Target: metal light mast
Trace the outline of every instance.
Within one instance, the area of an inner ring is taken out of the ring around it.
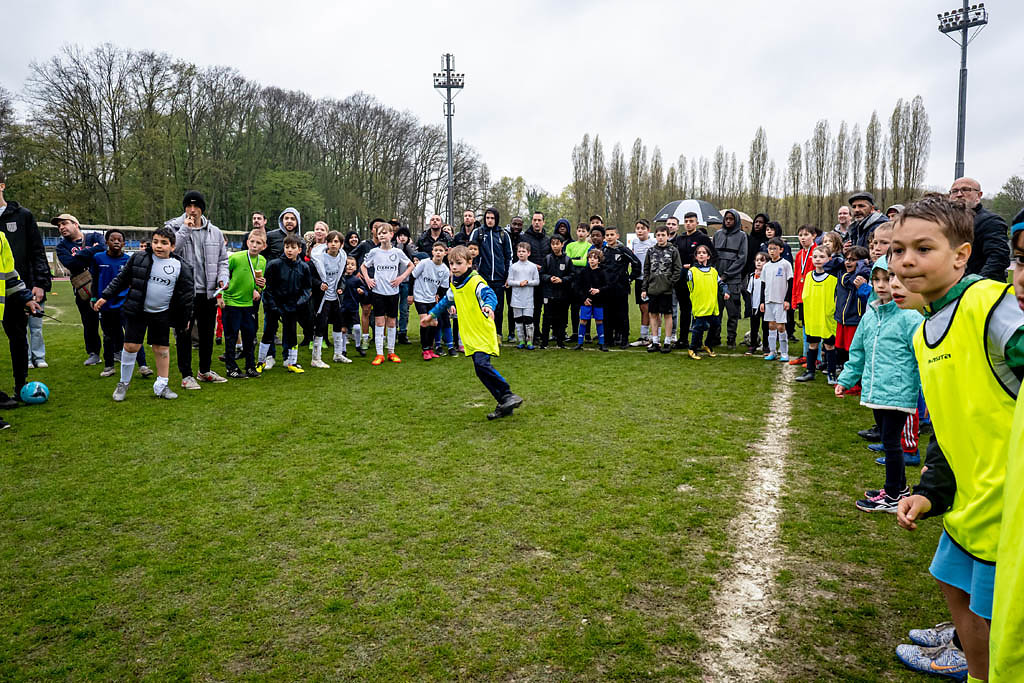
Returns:
[[[967,47],[988,22],[988,14],[983,3],[970,6],[968,0],[964,0],[962,8],[938,14],[939,25],[938,29],[961,47],[961,65],[959,77],[959,87],[957,147],[954,178],[964,177],[964,158],[966,115],[967,65]],[[969,35],[969,29],[977,27],[976,31]],[[959,40],[953,36],[960,33]]]
[[[441,72],[433,74],[434,88],[440,91],[445,100],[444,113],[447,123],[447,153],[448,175],[447,198],[447,223],[454,226],[454,183],[452,121],[454,114],[453,98],[464,86],[464,73],[454,73],[454,58],[452,54],[448,53],[443,55]]]

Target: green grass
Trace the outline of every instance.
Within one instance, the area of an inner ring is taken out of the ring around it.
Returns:
[[[765,394],[779,370],[735,356],[699,361],[633,352],[517,352],[506,347],[495,364],[527,402],[513,418],[489,423],[483,417],[494,405],[465,358],[421,362],[407,346],[404,364],[372,368],[367,360],[292,377],[275,368],[263,378],[185,392],[173,403],[153,398],[149,381],[136,378],[124,404],[109,400],[117,378],[99,379],[97,368],[84,368],[79,327],[46,323],[49,369],[29,373],[51,386],[51,402],[3,414],[15,426],[0,436],[0,679],[236,678],[413,680],[494,679],[584,680],[652,678],[698,680],[712,592],[733,551],[726,531],[744,491],[745,463],[768,414]],[[783,670],[786,677],[872,680],[903,675],[890,650],[901,629],[939,621],[944,613],[924,570],[937,525],[913,535],[896,533],[892,517],[869,517],[852,510],[853,496],[881,474],[850,429],[866,424],[864,411],[828,397],[823,383],[797,389],[796,435],[782,529],[786,569],[779,577]],[[69,323],[77,318],[65,282],[51,303]],[[9,358],[0,357],[0,378],[9,385]]]

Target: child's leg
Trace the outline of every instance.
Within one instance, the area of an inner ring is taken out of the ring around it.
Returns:
[[[512,307],[511,309],[515,324],[515,337],[517,344],[521,344],[525,343],[525,322],[523,312],[523,308],[519,307]]]
[[[659,313],[649,313],[649,318],[648,333],[654,343],[660,343],[661,339],[661,334],[660,329],[662,321],[662,315]],[[671,328],[671,325],[666,325],[666,328]],[[643,325],[642,327],[641,335],[643,336]]]
[[[121,355],[121,376],[120,381],[123,383],[130,383],[134,371],[136,360],[136,355],[142,344],[134,343],[124,343]]]
[[[664,334],[667,342],[671,334],[671,330],[673,329],[674,319],[673,321],[673,316],[670,312],[669,314],[664,314],[661,316],[664,321]],[[657,331],[657,327],[655,327],[655,331]]]
[[[703,345],[703,333],[705,329],[707,329],[705,321],[701,318],[695,316],[692,320],[690,331],[691,338],[690,345],[690,350],[695,352],[700,351]]]
[[[902,451],[900,445],[900,438],[906,419],[906,414],[895,410],[875,409],[874,415],[881,432],[881,439],[886,460],[885,465],[886,480],[884,487],[887,494],[892,497],[899,495],[906,485],[906,477]]]
[[[340,338],[336,332],[334,340],[336,354],[347,355],[347,349],[348,335],[349,331],[346,327],[342,327]]]
[[[523,319],[525,332],[526,341],[527,345],[532,345],[534,338],[534,318],[532,315],[532,309],[526,309],[527,315],[524,315]]]
[[[264,363],[266,359],[271,346],[277,333],[280,319],[280,315],[275,311],[270,310],[268,307],[264,307],[264,329],[260,344],[258,360],[259,363]]]
[[[579,345],[583,345],[585,338],[585,333],[589,323],[592,313],[592,308],[588,306],[582,305],[580,308],[580,314],[578,326],[577,341]]]
[[[808,338],[805,332],[805,340],[807,344],[807,348],[805,356],[807,364],[806,365],[806,373],[813,376],[816,371],[816,365],[818,354],[819,342],[814,342],[806,341]]]
[[[826,369],[829,377],[833,379],[837,377],[836,356],[834,344],[830,344],[826,342],[825,345],[825,355]]]
[[[761,333],[762,349],[766,352],[768,352],[769,337],[770,329],[770,324],[762,315],[760,324],[761,326]]]
[[[984,681],[988,679],[990,623],[970,610],[971,595],[964,591],[942,581],[938,582],[945,598],[968,664],[968,674],[973,678]]]
[[[483,352],[473,352],[474,368],[477,376],[484,385],[499,404],[511,391],[509,384],[496,370],[491,363],[490,356]]]
[[[595,321],[597,336],[598,334],[598,343],[602,346],[605,342],[604,317],[604,312],[602,308],[595,308],[593,313]]]
[[[168,384],[169,380],[169,346],[153,344],[152,347],[156,369],[157,378],[154,383],[153,389],[155,393],[159,395]]]
[[[256,308],[254,306],[241,309],[241,314],[238,327],[238,332],[242,345],[242,356],[247,370],[254,369],[256,365],[254,354],[254,347],[257,328],[256,323]],[[231,352],[235,354],[235,335],[225,337],[226,348],[230,348]]]
[[[282,314],[282,344],[286,358],[285,365],[293,365],[297,363],[297,327],[298,317],[296,313],[292,312],[287,312]]]
[[[396,340],[396,330],[397,318],[387,317],[386,319],[387,351],[390,354],[394,353]]]
[[[386,316],[375,316],[374,321],[374,337],[375,347],[377,355],[384,355],[385,331]]]
[[[221,332],[221,336],[228,340],[232,340],[238,332],[241,322],[241,318],[243,314],[247,314],[247,309],[231,306],[226,306],[221,310],[221,322],[223,326]],[[229,342],[225,344],[224,355],[224,361],[226,369],[230,372],[237,369],[237,365],[235,361],[235,351],[234,344]]]

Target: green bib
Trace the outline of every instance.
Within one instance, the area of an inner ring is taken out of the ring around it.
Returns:
[[[953,503],[944,516],[944,528],[960,547],[981,561],[995,562],[999,540],[1009,436],[1019,384],[1003,359],[1005,344],[1009,337],[1004,320],[1013,315],[1006,303],[1016,308],[1015,298],[1006,296],[1011,287],[992,280],[978,280],[967,287],[960,298],[946,306],[924,322],[914,335],[914,345],[925,399],[932,416],[935,433],[955,476],[957,488]]]
[[[459,333],[468,356],[480,351],[496,357],[500,355],[495,324],[493,320],[484,315],[477,297],[477,288],[488,285],[478,273],[473,272],[461,286],[453,286],[453,294],[459,322]]]

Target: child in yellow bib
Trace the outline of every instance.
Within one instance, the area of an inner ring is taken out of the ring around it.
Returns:
[[[421,325],[437,325],[437,318],[453,305],[460,324],[460,334],[466,355],[472,356],[477,376],[496,400],[498,406],[486,417],[491,420],[507,416],[523,403],[523,399],[512,392],[507,381],[491,364],[490,357],[500,355],[497,336],[501,332],[495,330],[494,311],[498,301],[495,293],[478,273],[472,269],[472,260],[467,247],[459,246],[452,249],[448,255],[452,279],[452,285],[445,296],[427,313],[421,314]]]
[[[898,523],[911,531],[924,516],[943,514],[944,531],[929,571],[940,584],[966,656],[969,676],[982,681],[988,679],[989,649],[989,622],[992,618],[995,569],[1001,527],[1006,466],[1014,408],[1024,371],[1024,314],[1007,284],[964,274],[974,238],[972,214],[963,206],[952,204],[943,197],[931,196],[907,206],[894,223],[890,266],[908,290],[921,294],[926,304],[925,321],[915,333],[914,344],[925,399],[931,411],[935,437],[946,462],[934,462],[929,452],[929,465],[913,495],[900,500],[897,510]]]
[[[688,355],[693,359],[698,360],[702,357],[698,354],[702,350],[710,357],[716,356],[713,350],[702,341],[704,332],[710,329],[719,312],[719,292],[727,301],[730,296],[716,269],[709,265],[710,251],[705,245],[699,245],[695,251],[696,265],[687,271],[688,287],[690,294],[693,320],[690,331],[691,339]]]
[[[795,380],[799,382],[808,382],[815,378],[819,349],[819,345],[824,345],[827,376],[829,385],[836,385],[835,335],[837,324],[834,317],[836,305],[836,277],[825,272],[824,267],[831,260],[826,246],[818,245],[812,251],[811,259],[814,269],[804,280],[802,287],[802,309],[804,331],[808,344],[806,372]]]

